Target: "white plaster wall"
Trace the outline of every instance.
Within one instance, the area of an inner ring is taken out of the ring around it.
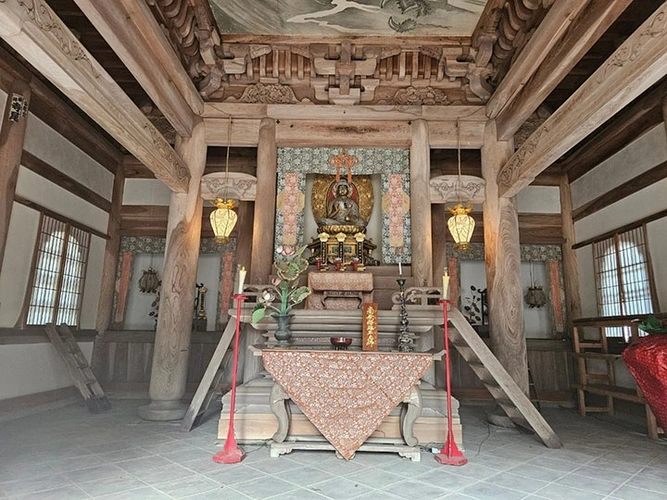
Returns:
[[[111,200],[114,175],[32,114],[29,112],[24,145],[24,149],[107,199]]]
[[[596,293],[594,274],[594,264],[591,246],[587,246],[576,250],[576,254],[579,274],[579,286],[581,299],[582,317],[598,317]]]
[[[661,312],[667,310],[667,218],[664,218],[647,224],[649,249],[656,281],[657,294]],[[665,203],[667,206],[667,199]]]
[[[143,272],[151,266],[151,254],[137,254],[134,258],[125,319],[125,327],[129,330],[153,330],[155,326],[155,319],[148,314],[153,310],[151,304],[155,299],[155,294],[140,293],[138,282]],[[220,256],[216,254],[199,254],[196,283],[203,283],[208,290],[205,297],[205,307],[207,318],[207,331],[215,331],[216,317],[219,297],[218,296],[220,272]],[[157,270],[160,278],[163,276],[164,254],[154,254],[152,258],[152,267]],[[192,292],[193,310],[197,291],[193,288]]]
[[[123,205],[141,205],[170,206],[171,190],[163,183],[156,179],[126,179],[124,187],[123,200]]]
[[[73,386],[67,367],[50,343],[36,344],[4,345],[0,349],[0,400]],[[86,358],[90,361],[93,347],[93,342],[83,342],[79,344]]]
[[[528,186],[520,191],[517,195],[517,209],[519,213],[560,213],[560,194],[558,186]]]
[[[81,308],[80,325],[80,329],[95,329],[102,278],[102,272],[106,240],[92,234],[91,239],[85,280],[84,291]]]
[[[18,320],[28,286],[29,276],[39,224],[39,212],[14,202],[8,233],[5,253],[0,280],[0,327],[14,327]],[[1,346],[0,354],[5,347]]]
[[[575,222],[576,241],[583,241],[626,225],[658,212],[667,208],[667,179],[663,179],[642,190],[627,197],[585,218]]]
[[[460,305],[462,312],[464,306],[470,303],[466,298],[471,296],[471,285],[479,289],[486,289],[486,273],[484,261],[470,260],[460,260],[460,293],[461,301]],[[549,305],[541,308],[530,309],[524,303],[524,330],[527,338],[551,338],[553,329],[549,313]],[[549,294],[546,284],[546,268],[543,262],[533,262],[533,275],[534,283],[538,286],[542,286],[549,300]],[[531,284],[530,262],[521,262],[520,266],[523,295],[527,292],[528,288]]]
[[[94,206],[59,186],[23,167],[20,166],[16,191],[18,195],[35,202],[61,215],[86,225],[101,232],[106,233],[108,222],[108,213]]]
[[[8,96],[8,94],[2,90],[0,90],[0,117],[4,117],[5,108],[6,104],[6,100]]]
[[[620,151],[572,183],[571,190],[574,209],[579,207],[657,165],[667,160],[667,135],[665,131],[665,125],[661,123]]]

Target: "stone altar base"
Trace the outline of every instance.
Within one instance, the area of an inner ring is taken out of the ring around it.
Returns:
[[[236,388],[236,410],[234,427],[237,443],[247,443],[270,440],[278,427],[277,421],[269,406],[270,393],[273,382],[271,378],[260,377]],[[447,430],[446,407],[446,393],[422,381],[420,387],[423,405],[422,413],[414,425],[414,434],[422,447],[428,445],[442,446],[446,438]],[[371,436],[375,442],[385,440],[393,442],[401,439],[400,426],[400,405],[389,414]],[[321,437],[320,433],[294,403],[290,401],[289,403],[292,414],[288,436],[311,437]],[[222,397],[223,406],[218,428],[218,439],[226,439],[229,423],[230,392]],[[462,450],[462,428],[458,412],[459,402],[453,398],[453,429],[457,446]]]

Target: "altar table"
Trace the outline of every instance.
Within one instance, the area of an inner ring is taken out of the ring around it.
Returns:
[[[411,425],[421,412],[421,398],[417,385],[420,379],[432,363],[432,354],[426,353],[374,352],[350,351],[309,351],[270,349],[263,349],[262,354],[264,365],[276,382],[271,393],[271,405],[279,421],[279,428],[274,437],[274,444],[285,441],[289,424],[285,405],[286,399],[291,399],[342,457],[349,460],[393,409],[403,401],[408,402],[408,408],[404,413],[401,428],[406,445],[413,448],[411,457],[418,459],[417,439],[412,435]],[[370,451],[395,451],[390,447]],[[294,446],[282,452],[298,448]]]
[[[308,272],[308,287],[313,291],[307,299],[307,308],[314,309],[360,309],[363,302],[373,302],[373,274],[368,272],[351,272],[329,271],[327,272]]]

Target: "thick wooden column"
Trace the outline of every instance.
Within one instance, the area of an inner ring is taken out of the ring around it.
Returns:
[[[497,180],[498,172],[511,156],[513,151],[513,141],[497,141],[495,120],[490,120],[486,125],[484,143],[481,150],[482,164],[482,174],[486,182],[486,199],[483,205],[484,240],[489,311],[490,336],[493,350],[496,356],[522,390],[528,395],[528,375],[526,342],[523,326],[523,296],[520,275],[520,255],[518,218],[515,198],[500,198]]]
[[[565,292],[566,316],[566,323],[568,332],[572,333],[572,321],[581,317],[581,301],[579,287],[579,279],[578,266],[576,254],[572,247],[576,242],[574,224],[572,216],[573,209],[571,196],[570,185],[567,175],[563,174],[560,179],[559,187],[560,189],[560,202],[562,218],[562,229],[564,241],[562,246],[563,262],[563,280]]]
[[[170,202],[160,303],[149,392],[151,403],[139,409],[139,415],[146,420],[174,420],[183,418],[188,407],[180,402],[185,391],[192,324],[193,302],[200,245],[203,201],[200,195],[200,182],[205,168],[206,156],[205,127],[202,121],[195,126],[191,138],[177,138],[176,148],[190,171],[188,193],[172,193]]]
[[[448,230],[447,226],[448,214],[445,203],[431,204],[432,237],[433,253],[433,286],[441,286],[443,272],[448,266],[446,251],[446,242]]]
[[[123,165],[119,163],[116,170],[113,187],[111,205],[107,228],[109,238],[106,242],[103,263],[100,292],[96,322],[97,335],[94,344],[91,365],[98,379],[102,378],[99,371],[103,365],[104,347],[104,334],[111,324],[114,295],[120,248],[120,213],[122,205],[125,179]]]
[[[20,118],[18,122],[14,122],[8,119],[13,94],[22,95],[29,103],[31,91],[28,83],[15,78],[8,93],[4,114],[0,121],[1,125],[0,132],[0,271],[1,271],[6,246],[6,242],[13,205],[15,191],[24,142],[27,119],[27,115]]]
[[[276,124],[274,119],[264,118],[260,124],[257,154],[257,192],[255,202],[252,244],[252,252],[250,270],[250,283],[268,283],[272,267],[274,248],[274,226],[275,222],[277,154],[276,137]]]
[[[254,203],[250,201],[241,201],[238,210],[238,218],[236,230],[236,261],[237,265],[245,266],[246,270],[250,271],[251,260],[250,259],[252,251],[253,237]]]
[[[430,152],[428,132],[428,123],[424,120],[415,120],[412,124],[412,139],[410,151],[410,194],[412,258],[411,265],[413,279],[416,286],[431,286],[433,282],[433,263],[430,191],[429,187],[430,173]]]

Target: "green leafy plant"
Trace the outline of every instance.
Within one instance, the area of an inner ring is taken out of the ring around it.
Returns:
[[[283,247],[281,254],[283,258],[274,262],[278,277],[274,280],[272,288],[264,290],[255,307],[252,314],[252,322],[256,323],[262,320],[266,314],[267,310],[272,310],[275,314],[286,315],[296,305],[301,303],[311,294],[311,290],[306,286],[298,286],[299,275],[308,268],[308,260],[302,257],[303,252],[308,248],[304,245],[291,252],[291,247]]]
[[[649,334],[662,333],[667,333],[667,325],[653,315],[648,315],[638,326],[639,328]]]

